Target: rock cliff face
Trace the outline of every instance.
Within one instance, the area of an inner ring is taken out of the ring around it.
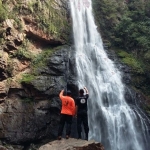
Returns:
[[[74,53],[73,48],[64,45],[66,44],[71,30],[68,12],[68,5],[67,0],[53,0],[45,1],[41,0],[37,1],[31,0],[26,0],[22,1],[16,0],[12,1],[8,0],[2,2],[2,6],[8,8],[7,17],[1,20],[0,35],[0,44],[1,42],[0,51],[0,136],[1,144],[10,143],[23,145],[43,139],[47,137],[51,140],[56,138],[61,104],[58,95],[60,91],[67,86],[72,90],[76,91],[77,89],[75,81],[75,71],[73,66],[74,62]]]
[[[60,48],[49,57],[47,66],[45,66],[38,68],[38,72],[34,79],[28,83],[21,81],[22,84],[18,83],[16,76],[21,73],[19,71],[13,78],[9,78],[10,81],[7,81],[7,78],[1,82],[1,95],[0,114],[0,118],[1,122],[0,127],[0,138],[7,141],[14,143],[21,143],[43,139],[44,137],[55,138],[57,134],[56,134],[58,122],[60,105],[60,101],[58,95],[61,89],[65,87],[68,81],[68,87],[72,90],[76,90],[75,81],[74,77],[70,74],[74,74],[74,70],[72,70],[72,66],[74,59],[71,57],[69,62],[65,62],[66,57],[69,49],[69,47]],[[67,76],[67,81],[66,80],[66,73],[67,69],[70,70]],[[70,63],[69,68],[66,68],[67,63]],[[73,58],[73,54],[71,51],[70,53]],[[22,74],[27,70],[21,72]]]

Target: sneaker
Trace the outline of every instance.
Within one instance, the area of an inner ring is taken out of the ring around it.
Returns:
[[[66,139],[69,139],[69,135],[66,135]]]
[[[61,136],[58,136],[58,140],[61,140]]]

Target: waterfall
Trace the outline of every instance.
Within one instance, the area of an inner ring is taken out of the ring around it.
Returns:
[[[132,109],[126,102],[124,96],[125,88],[122,82],[121,76],[121,72],[116,68],[114,62],[108,58],[107,54],[104,49],[101,37],[97,30],[97,27],[94,21],[94,18],[92,14],[92,0],[70,0],[71,13],[72,17],[73,25],[74,41],[76,53],[77,80],[79,88],[87,87],[89,91],[88,109],[89,133],[89,139],[93,139],[103,144],[106,150],[148,150],[150,146],[148,128],[146,123],[142,116],[137,109]]]

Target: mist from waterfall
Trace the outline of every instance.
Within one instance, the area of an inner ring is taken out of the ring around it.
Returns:
[[[73,25],[74,41],[76,53],[76,63],[78,79],[78,84],[79,88],[87,87],[89,91],[88,109],[89,127],[89,139],[93,139],[103,144],[106,150],[148,150],[148,147],[150,147],[148,128],[144,120],[138,111],[133,110],[126,102],[124,96],[125,88],[122,82],[121,76],[121,72],[116,68],[112,60],[109,59],[103,47],[103,43],[100,35],[97,30],[97,26],[95,25],[94,18],[92,12],[92,0],[70,0],[70,3]]]

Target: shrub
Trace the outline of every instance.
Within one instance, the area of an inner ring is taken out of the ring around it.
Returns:
[[[3,22],[7,17],[7,12],[4,8],[2,4],[0,2],[0,22]]]
[[[144,59],[149,62],[150,62],[150,51],[147,51],[144,56]]]
[[[16,57],[21,60],[27,59],[28,60],[32,60],[34,57],[34,55],[29,51],[23,48],[21,48],[17,50],[13,55],[15,57]]]
[[[43,50],[40,54],[35,57],[34,58],[31,62],[31,66],[33,73],[33,74],[37,74],[37,69],[42,67],[46,66],[47,62],[47,60],[52,54],[54,50],[50,49],[47,49]]]
[[[22,75],[22,79],[20,81],[21,83],[25,83],[28,84],[32,82],[35,78],[35,76],[31,74],[26,74],[28,73]]]

